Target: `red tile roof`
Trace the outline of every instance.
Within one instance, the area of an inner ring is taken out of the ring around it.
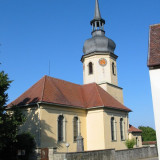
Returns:
[[[128,131],[131,132],[137,132],[141,133],[143,131],[139,129],[138,129],[131,125],[129,125],[129,127]]]
[[[160,65],[160,24],[155,24],[157,25],[151,25],[150,27],[150,31],[149,46],[148,62],[148,67],[158,67],[159,69]]]
[[[156,145],[158,143],[155,141],[146,141],[142,142],[142,145]]]
[[[8,107],[10,107],[13,105],[23,106],[29,104],[33,104],[38,102],[42,102],[56,104],[68,106],[78,107],[83,108],[104,107],[116,109],[125,111],[130,112],[131,110],[119,102],[114,98],[95,83],[88,84],[84,85],[80,85],[54,78],[47,76],[45,76],[41,79],[35,84],[30,88],[14,101],[9,104]]]

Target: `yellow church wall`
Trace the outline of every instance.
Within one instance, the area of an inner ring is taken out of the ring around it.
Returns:
[[[30,132],[33,135],[37,145],[38,148],[40,144],[39,141],[40,143],[40,134],[39,127],[40,123],[39,118],[39,112],[37,107],[32,106],[31,108],[23,108],[22,111],[24,115],[25,113],[26,119],[25,123],[21,126],[20,127],[20,133],[26,132]]]
[[[104,131],[103,116],[103,109],[95,109],[93,110],[88,110],[87,115],[87,150],[96,150],[105,149]]]
[[[77,144],[78,143],[74,142],[73,135],[73,119],[76,115],[80,120],[80,126],[81,134],[84,139],[84,150],[87,150],[86,133],[86,111],[82,109],[78,109],[66,107],[62,107],[49,105],[44,105],[44,104],[40,106],[41,110],[41,147],[52,147],[50,148],[56,147],[58,148],[57,152],[66,152],[66,148],[65,144],[68,143],[70,144],[68,151],[71,152],[77,151]],[[65,141],[61,143],[59,143],[57,142],[58,136],[58,116],[63,114],[65,120]]]
[[[105,134],[105,147],[106,149],[115,148],[117,150],[126,149],[125,142],[126,139],[128,139],[128,124],[129,126],[128,117],[128,113],[126,112],[121,111],[117,111],[110,109],[105,109],[104,112],[104,124],[105,132],[104,130]],[[116,140],[114,141],[112,141],[111,134],[111,118],[114,117],[116,124]],[[123,118],[124,124],[124,129],[125,131],[124,130],[125,135],[124,136],[124,140],[121,140],[120,133],[120,118]]]
[[[111,109],[102,109],[104,108],[100,109],[89,110],[87,114],[87,150],[91,150],[108,149],[114,148],[117,150],[126,149],[125,142],[126,139],[128,139],[128,124],[129,126],[128,117],[128,113],[126,112],[113,110]],[[116,122],[116,140],[114,141],[112,141],[111,136],[111,119],[113,116]],[[123,118],[124,122],[125,138],[124,140],[121,140],[120,133],[120,118]]]
[[[123,111],[119,111],[111,109],[103,108],[85,110],[60,106],[56,106],[45,104],[40,104],[39,107],[37,106],[31,108],[23,109],[23,110],[27,117],[25,124],[21,127],[21,131],[30,131],[35,137],[36,142],[38,147],[42,147],[43,148],[48,147],[52,148],[57,147],[57,152],[66,152],[66,148],[65,144],[70,143],[69,152],[73,152],[77,151],[77,143],[73,139],[73,119],[76,115],[80,120],[80,126],[81,134],[84,139],[84,151],[91,150],[95,150],[115,148],[116,150],[127,149],[124,143],[126,139],[131,138],[134,136],[130,134],[128,138],[128,124],[129,126],[128,117],[128,113]],[[65,140],[62,144],[57,142],[58,138],[58,116],[63,114],[65,118]],[[116,121],[116,137],[117,137],[116,141],[111,141],[111,117],[114,117]],[[120,118],[123,118],[125,125],[125,140],[121,141],[120,134]],[[142,144],[141,139],[141,135],[135,135],[135,139],[138,136],[139,142],[139,148]]]
[[[117,87],[107,83],[102,83],[104,84],[99,84],[100,88],[101,87],[106,91],[117,100],[121,103],[123,104],[124,103],[123,100],[123,89]]]

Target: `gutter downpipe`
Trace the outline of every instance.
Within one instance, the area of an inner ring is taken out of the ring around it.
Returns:
[[[41,115],[39,102],[37,102],[38,112],[38,148],[41,148]]]

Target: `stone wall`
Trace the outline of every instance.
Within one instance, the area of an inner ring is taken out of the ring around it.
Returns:
[[[115,160],[136,160],[145,158],[149,158],[158,156],[157,152],[157,148],[155,147],[149,148],[151,147],[143,147],[141,148],[137,148],[133,149],[123,150],[116,151],[115,150],[116,154]]]
[[[136,160],[146,158],[156,157],[158,156],[157,152],[157,148],[155,147],[141,147],[143,148],[138,148],[126,150],[119,150],[115,151],[114,149],[104,150],[91,151],[83,152],[64,153],[54,153],[53,156],[53,160],[64,160],[66,157],[66,160]]]

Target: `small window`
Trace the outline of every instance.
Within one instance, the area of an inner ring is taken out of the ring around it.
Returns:
[[[73,128],[74,132],[73,130],[74,134],[74,141],[77,141],[78,133],[78,117],[74,117],[73,124]]]
[[[139,141],[137,136],[136,139],[136,147],[139,147]]]
[[[120,128],[121,140],[122,140],[126,139],[124,137],[125,132],[124,129],[124,122],[122,117],[120,120]]]
[[[93,74],[93,66],[92,62],[90,62],[88,68],[89,66],[89,74]]]
[[[113,61],[112,64],[112,71],[113,75],[116,75],[115,69],[115,65]]]
[[[64,116],[62,115],[61,114],[58,118],[58,141],[60,142],[64,140],[64,125],[63,120],[64,122]]]
[[[113,116],[111,119],[111,137],[112,141],[116,140],[116,126],[115,121]]]

